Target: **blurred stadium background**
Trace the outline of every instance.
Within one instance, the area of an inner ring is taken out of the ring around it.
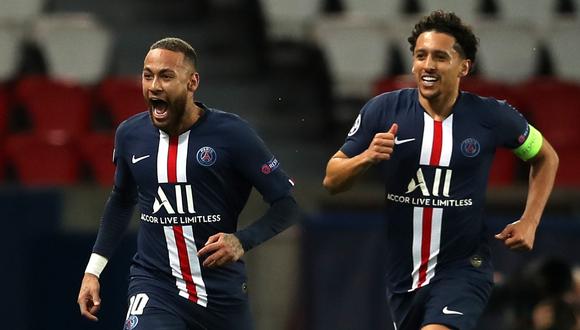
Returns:
[[[0,0],[0,208],[3,214],[0,244],[4,255],[0,275],[0,329],[120,329],[124,317],[128,264],[134,251],[136,220],[102,277],[103,306],[99,324],[81,320],[76,303],[77,290],[94,240],[102,208],[111,186],[114,168],[110,162],[115,126],[131,114],[144,110],[139,79],[143,58],[150,44],[165,36],[178,36],[188,41],[199,51],[201,83],[197,98],[212,107],[242,115],[253,124],[297,183],[295,195],[305,211],[302,223],[246,255],[252,305],[258,329],[391,329],[385,302],[381,269],[382,187],[371,172],[354,190],[331,199],[320,187],[327,159],[337,150],[364,101],[380,92],[413,85],[406,74],[410,71],[410,55],[406,39],[418,17],[434,9],[454,11],[473,26],[482,43],[474,75],[463,83],[463,89],[508,100],[548,137],[560,155],[560,168],[554,192],[542,222],[533,253],[512,253],[493,242],[498,284],[479,329],[571,329],[580,307],[580,131],[577,127],[580,109],[580,0],[131,0],[101,1],[87,0]],[[499,151],[492,170],[488,200],[488,219],[490,235],[519,216],[525,201],[527,168],[507,152]],[[258,196],[253,195],[241,220],[242,226],[253,220],[265,207]],[[551,328],[546,326],[552,318],[558,324]]]

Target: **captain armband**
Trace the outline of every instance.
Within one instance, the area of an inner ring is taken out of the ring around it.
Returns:
[[[94,253],[92,253],[89,260],[88,264],[86,268],[85,273],[89,273],[94,275],[98,277],[99,278],[101,273],[104,269],[108,261],[106,258],[98,254]]]
[[[543,138],[540,132],[535,128],[531,125],[528,124],[530,132],[529,132],[528,136],[521,146],[513,150],[515,155],[524,161],[526,161],[536,156],[542,146]]]

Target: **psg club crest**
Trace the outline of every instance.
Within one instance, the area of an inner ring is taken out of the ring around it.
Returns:
[[[479,154],[480,150],[480,146],[479,142],[475,139],[473,138],[466,138],[461,144],[460,148],[463,155],[470,158],[476,157]]]
[[[125,321],[124,330],[131,330],[133,329],[137,326],[138,322],[138,317],[134,315],[132,315]]]
[[[206,146],[201,148],[197,151],[196,158],[199,164],[203,166],[211,166],[215,163],[217,159],[217,155],[215,151],[212,147]]]

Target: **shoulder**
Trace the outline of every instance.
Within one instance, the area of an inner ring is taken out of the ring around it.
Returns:
[[[384,114],[385,115],[393,115],[399,111],[412,107],[417,98],[417,90],[412,88],[407,88],[384,93],[374,97],[364,106],[370,111]]]
[[[499,100],[492,97],[484,97],[466,92],[462,92],[462,106],[461,113],[486,127],[491,128],[501,134],[503,131],[507,130],[514,125],[518,127],[527,123],[527,122],[523,115],[516,109],[504,100]]]
[[[376,96],[369,100],[369,103],[373,103],[379,105],[387,107],[392,106],[403,103],[407,104],[412,102],[416,99],[417,95],[416,89],[412,88],[407,88],[405,89],[401,89],[393,91],[383,93]]]
[[[239,115],[233,113],[211,108],[208,109],[211,111],[210,120],[212,123],[212,127],[221,131],[224,130],[224,134],[233,134],[250,130],[252,130],[250,123]]]
[[[117,129],[118,133],[120,130],[121,132],[143,127],[144,122],[145,123],[150,123],[150,119],[149,114],[148,112],[142,112],[132,116],[120,123]]]
[[[465,105],[479,111],[484,111],[491,112],[503,110],[514,110],[516,109],[504,100],[499,100],[495,98],[491,97],[487,97],[481,96],[468,92],[461,92],[461,96],[463,100]]]
[[[116,131],[117,140],[125,138],[132,133],[137,134],[143,129],[151,125],[150,121],[149,112],[141,112],[130,117],[119,124]]]
[[[250,123],[239,115],[213,108],[207,108],[210,112],[210,118],[208,118],[211,123],[211,126],[213,130],[223,136],[229,137],[232,143],[239,142],[245,142],[240,140],[242,137],[257,136],[257,134]]]

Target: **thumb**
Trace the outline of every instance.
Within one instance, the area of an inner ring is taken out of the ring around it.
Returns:
[[[507,239],[509,235],[508,234],[506,229],[503,230],[499,233],[495,235],[495,238],[499,240],[503,240]]]
[[[398,125],[395,123],[393,123],[388,132],[389,133],[393,133],[391,134],[396,135],[398,130]]]
[[[94,306],[99,306],[101,302],[100,296],[98,291],[95,287],[90,293],[90,298]]]

